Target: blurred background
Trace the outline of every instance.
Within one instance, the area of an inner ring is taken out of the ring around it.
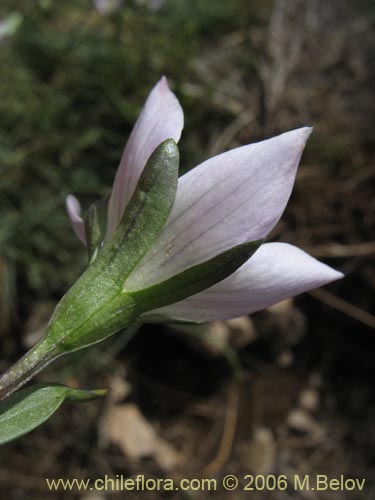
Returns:
[[[375,443],[374,347],[372,305],[374,243],[372,227],[373,175],[371,160],[373,143],[374,97],[370,87],[370,58],[375,46],[369,25],[375,9],[370,0],[219,0],[32,0],[1,0],[0,11],[0,371],[4,370],[40,337],[54,305],[86,267],[86,254],[71,230],[63,203],[68,192],[78,196],[84,207],[109,193],[122,150],[147,94],[163,73],[185,110],[185,129],[180,143],[183,172],[216,153],[305,125],[314,125],[286,213],[269,238],[293,243],[346,274],[346,279],[243,319],[201,326],[199,333],[146,325],[130,340],[129,333],[121,333],[98,346],[60,360],[38,377],[38,381],[56,381],[78,387],[112,387],[107,399],[79,405],[66,404],[47,424],[23,438],[0,449],[0,497],[12,499],[57,498],[95,500],[124,497],[124,493],[48,492],[44,477],[99,478],[108,475],[163,477],[220,477],[225,474],[321,474],[367,478],[367,488],[362,492],[252,492],[253,499],[369,499],[373,494]],[[125,498],[245,498],[245,492],[133,493]]]

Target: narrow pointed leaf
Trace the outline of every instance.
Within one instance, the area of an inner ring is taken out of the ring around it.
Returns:
[[[11,441],[31,431],[46,421],[60,407],[64,400],[73,401],[87,401],[101,397],[106,395],[107,390],[83,390],[73,389],[62,385],[52,384],[38,384],[19,391],[0,403],[0,445]]]
[[[179,301],[189,296],[197,293],[221,281],[238,269],[241,265],[249,259],[264,241],[260,240],[242,244],[224,252],[213,258],[205,262],[192,267],[165,281],[141,290],[133,291],[127,291],[125,282],[125,289],[133,298],[137,308],[143,312]]]

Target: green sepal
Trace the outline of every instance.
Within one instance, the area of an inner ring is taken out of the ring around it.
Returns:
[[[173,139],[167,139],[153,153],[147,163],[138,182],[136,189],[116,230],[102,246],[94,261],[61,300],[54,312],[43,341],[49,352],[56,357],[64,353],[79,349],[100,341],[135,321],[138,315],[133,299],[123,289],[123,283],[152,245],[159,234],[169,215],[176,195],[178,176],[179,157],[178,148]]]
[[[47,420],[62,404],[65,400],[69,401],[80,402],[92,400],[106,395],[108,391],[103,389],[95,390],[83,390],[73,389],[66,386],[55,384],[37,384],[21,390],[0,403],[0,445],[11,441],[35,429]]]
[[[148,287],[143,289],[128,292],[134,301],[136,307],[142,313],[177,302],[204,290],[228,277],[250,258],[265,240],[256,240],[258,241],[247,242],[234,247],[200,264],[194,266],[182,272],[163,282]]]
[[[179,153],[177,145],[173,139],[167,139],[154,151],[143,170],[135,191],[116,230],[103,247],[100,260],[101,264],[107,267],[107,273],[111,272],[115,280],[122,280],[121,286],[153,244],[166,222],[171,211],[176,195],[178,179],[179,159]]]
[[[89,260],[90,264],[95,260],[102,244],[105,236],[107,217],[108,199],[103,199],[91,204],[84,218],[85,226],[85,230]]]

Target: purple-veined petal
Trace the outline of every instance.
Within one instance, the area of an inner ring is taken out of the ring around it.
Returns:
[[[114,182],[109,202],[108,215],[107,238],[115,230],[134,191],[140,176],[151,154],[165,139],[172,138],[177,142],[180,138],[184,121],[183,112],[178,100],[169,88],[166,77],[162,77],[150,93],[134,127],[124,151]]]
[[[226,319],[252,313],[270,306],[278,302],[341,278],[343,274],[320,262],[295,246],[285,243],[266,243],[260,247],[250,259],[233,274],[221,282],[202,292],[176,303],[150,312],[149,315],[162,315],[182,320],[195,321],[208,321],[216,319]]]
[[[126,285],[129,290],[153,284],[164,280],[192,266],[205,261],[226,250],[242,243],[264,238],[274,227],[283,212],[291,193],[299,161],[307,139],[311,132],[311,128],[304,127],[261,142],[237,148],[207,160],[180,178],[175,203],[167,223],[153,246]]]
[[[75,233],[85,246],[87,245],[85,231],[85,225],[83,220],[81,216],[81,207],[79,202],[77,198],[72,195],[68,195],[66,199],[66,208],[71,221],[72,226]]]

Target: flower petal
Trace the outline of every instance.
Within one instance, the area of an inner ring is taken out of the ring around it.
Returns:
[[[293,187],[296,171],[306,141],[311,132],[311,128],[304,127],[255,144],[240,147],[207,160],[180,178],[175,203],[169,218],[158,239],[133,276],[133,283],[128,284],[134,288],[148,286],[168,278],[192,266],[205,261],[230,248],[248,241],[263,239],[277,223],[287,203]]]
[[[240,268],[228,278],[206,290],[177,303],[147,313],[153,315],[161,315],[189,321],[208,321],[216,319],[226,319],[252,313],[270,306],[278,302],[306,291],[326,284],[332,281],[342,278],[343,274],[320,262],[296,247],[285,243],[268,243],[261,246],[257,252]]]
[[[71,221],[72,226],[75,233],[85,246],[87,245],[85,231],[85,226],[84,221],[80,215],[81,213],[81,207],[79,202],[77,198],[72,195],[68,195],[66,199],[66,208]]]
[[[114,182],[109,202],[107,236],[111,235],[117,226],[134,191],[142,171],[153,151],[166,139],[171,138],[178,142],[182,131],[184,118],[182,109],[176,97],[170,90],[166,78],[162,77],[150,93],[134,127],[124,151]]]

